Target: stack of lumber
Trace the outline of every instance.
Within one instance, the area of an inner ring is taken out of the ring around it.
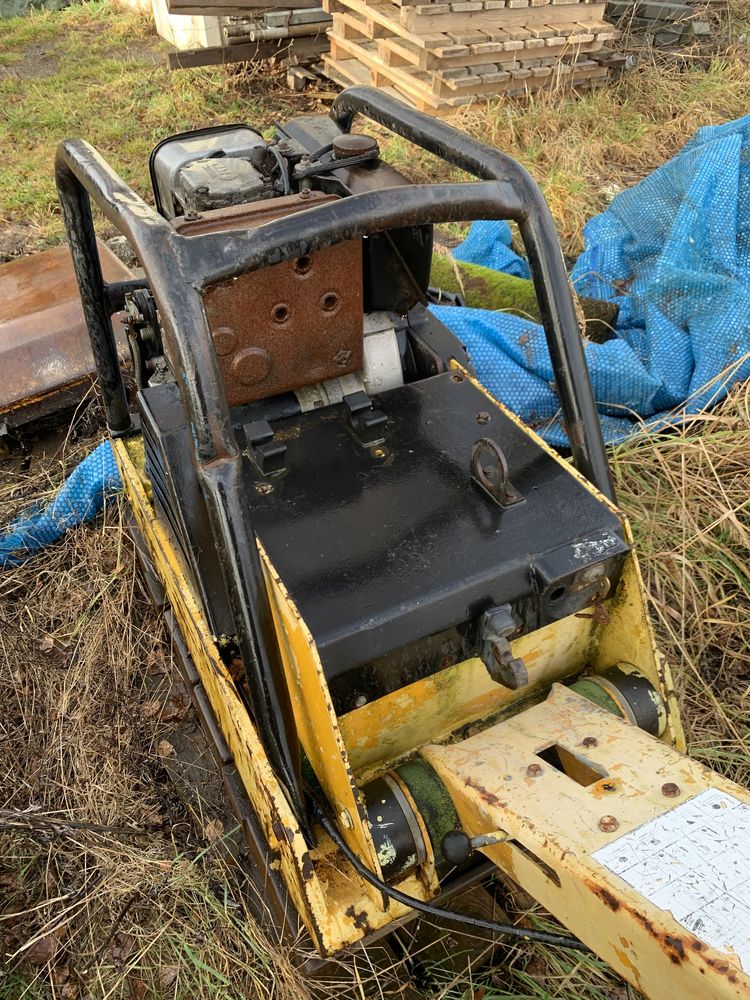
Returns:
[[[369,84],[391,91],[423,111],[440,114],[469,103],[565,83],[592,86],[602,82],[619,59],[604,46],[616,37],[616,30],[604,20],[605,3],[582,0],[360,0],[323,0],[324,7],[334,18],[329,34],[331,50],[324,60],[326,74],[340,85]]]

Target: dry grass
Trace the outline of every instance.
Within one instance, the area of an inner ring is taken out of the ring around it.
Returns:
[[[633,525],[660,643],[672,660],[691,753],[745,785],[750,785],[750,503],[748,488],[750,461],[750,387],[741,384],[718,408],[691,418],[680,430],[651,437],[644,431],[616,450],[614,463],[620,500]]]
[[[248,915],[241,875],[228,861],[220,839],[212,840],[210,816],[192,810],[174,794],[158,752],[162,727],[153,709],[170,698],[169,655],[160,623],[144,600],[119,503],[113,503],[95,526],[77,529],[39,558],[1,576],[2,657],[0,667],[0,996],[5,1000],[26,997],[184,997],[243,996],[301,1000],[307,995],[282,948],[274,947]],[[0,498],[2,524],[33,494],[44,493],[63,471],[59,462],[33,476],[7,476]]]

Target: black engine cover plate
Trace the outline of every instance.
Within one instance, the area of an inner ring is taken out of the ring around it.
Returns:
[[[374,698],[440,668],[446,649],[458,656],[475,647],[477,618],[489,607],[509,603],[522,632],[579,611],[591,602],[586,583],[592,567],[605,563],[605,574],[615,586],[626,547],[618,518],[469,380],[448,372],[374,397],[373,405],[388,416],[383,445],[364,447],[349,426],[344,404],[275,423],[275,439],[287,442],[285,473],[265,480],[250,459],[246,464],[249,498],[258,535],[314,637],[338,711],[353,708],[358,697]],[[476,440],[491,437],[505,453],[511,481],[523,500],[504,510],[470,479],[470,458]],[[385,670],[372,663],[401,650]],[[438,633],[446,633],[447,646],[424,641]]]

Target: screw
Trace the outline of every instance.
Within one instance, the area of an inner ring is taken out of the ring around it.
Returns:
[[[383,448],[378,447],[373,449],[372,453],[374,457],[379,459],[384,458],[386,453]]]
[[[269,483],[262,483],[258,484],[256,488],[259,493],[264,495],[268,494],[273,491],[273,486]]]
[[[582,742],[583,747],[588,748],[593,748],[598,746],[598,740],[594,737],[585,737]]]
[[[476,416],[476,420],[478,423],[483,425],[488,423],[490,420],[490,414],[484,411],[480,411]]]
[[[664,783],[661,788],[662,794],[666,797],[677,797],[681,794],[681,790],[678,785],[673,782]]]
[[[454,374],[450,377],[454,383],[460,383],[464,380],[462,376],[458,374]]]
[[[608,833],[616,831],[619,827],[619,821],[614,816],[606,815],[599,820],[599,828],[604,832],[608,832]]]
[[[610,782],[605,782],[601,787],[603,791],[608,792],[612,792],[616,791],[616,786]]]
[[[533,763],[527,766],[527,775],[534,777],[540,775],[542,772],[542,768],[539,764]]]

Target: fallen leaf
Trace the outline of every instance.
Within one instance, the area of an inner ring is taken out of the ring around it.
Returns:
[[[121,931],[117,931],[114,936],[109,949],[111,957],[115,962],[122,962],[127,959],[133,950],[135,943],[135,936]]]
[[[71,971],[69,965],[61,965],[63,966],[58,966],[52,971],[51,978],[55,985],[61,986],[68,982],[71,976]]]
[[[222,837],[224,830],[224,826],[221,820],[217,819],[214,819],[207,822],[204,826],[203,830],[205,839],[211,844],[212,844]]]
[[[50,933],[36,939],[26,950],[25,955],[28,962],[33,965],[40,966],[48,964],[54,957],[60,945],[60,938],[54,933]]]
[[[179,967],[175,966],[162,966],[159,970],[158,979],[159,977],[159,984],[162,991],[166,990],[174,984],[177,979],[179,972]]]
[[[157,754],[161,757],[169,757],[175,754],[175,748],[168,740],[164,739],[159,741],[157,748]]]
[[[144,980],[137,978],[131,978],[129,981],[129,987],[132,1000],[144,1000],[148,989],[147,984]]]

